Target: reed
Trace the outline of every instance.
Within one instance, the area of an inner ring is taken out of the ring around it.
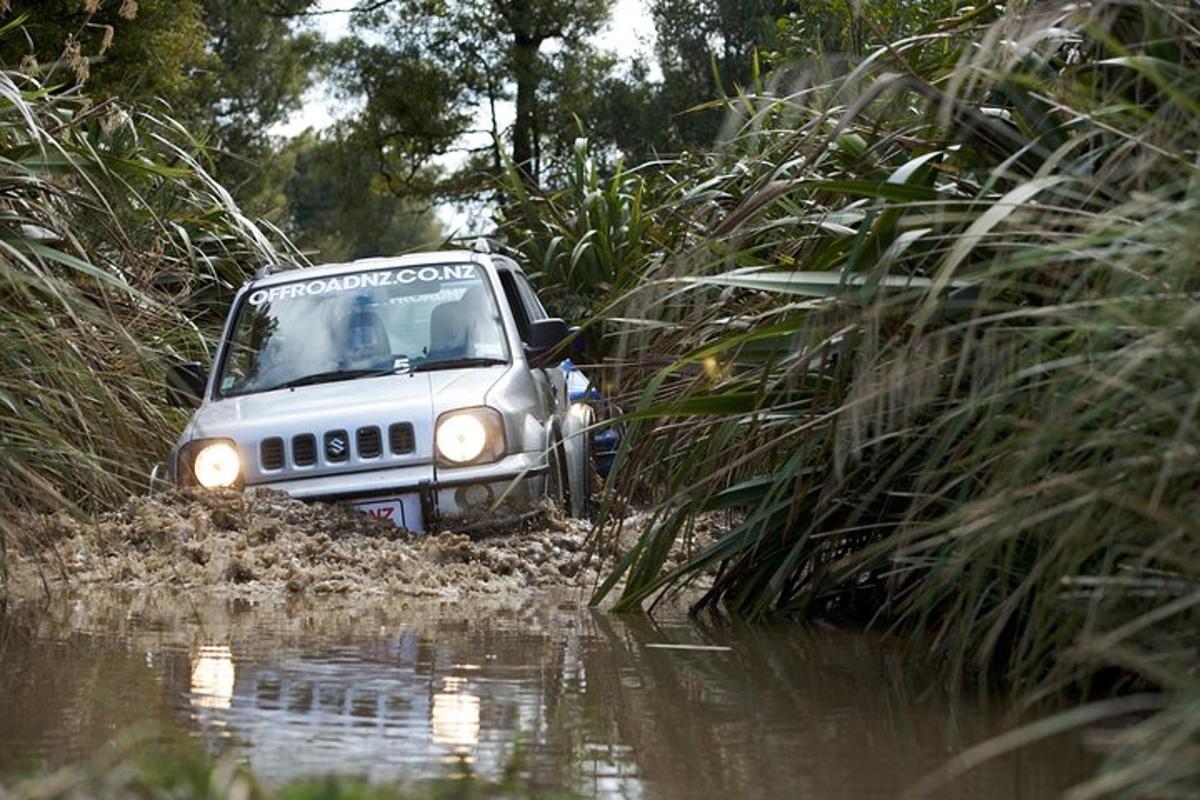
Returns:
[[[132,489],[144,487],[150,464],[162,457],[181,421],[163,402],[162,368],[169,358],[203,357],[211,347],[210,333],[235,287],[256,264],[295,257],[281,237],[247,219],[205,168],[205,150],[171,119],[125,108],[112,101],[96,103],[74,92],[59,93],[18,72],[0,72],[0,341],[0,577],[4,569],[4,539],[20,534],[14,519],[21,511],[89,507],[126,497]],[[0,31],[0,36],[17,35],[18,18]]]
[[[735,137],[712,153],[659,166],[642,177],[657,209],[639,236],[640,259],[608,270],[636,274],[636,285],[604,297],[619,321],[628,429],[608,501],[654,486],[655,520],[594,596],[597,603],[619,588],[615,609],[629,612],[686,585],[702,589],[700,603],[752,618],[773,614],[850,619],[912,630],[953,676],[998,678],[1028,698],[1118,693],[1147,687],[1170,692],[1179,702],[1130,735],[1106,772],[1078,796],[1156,791],[1167,797],[1198,790],[1195,655],[1200,644],[1200,536],[1196,525],[1200,394],[1197,154],[1200,140],[1200,12],[1192,2],[1093,2],[1068,5],[1012,4],[996,22],[959,14],[887,44],[832,78],[811,65],[781,70],[725,103],[741,117]],[[733,509],[740,521],[725,538],[671,571],[665,555],[700,512]],[[564,219],[586,219],[578,202],[557,212]],[[887,27],[866,15],[868,30]]]

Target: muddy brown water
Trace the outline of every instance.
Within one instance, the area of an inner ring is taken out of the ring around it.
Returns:
[[[859,633],[788,627],[697,626],[671,611],[653,621],[590,611],[571,593],[542,593],[478,603],[373,600],[340,605],[302,600],[254,603],[182,595],[99,594],[16,604],[0,627],[0,771],[48,768],[84,759],[110,744],[119,731],[151,722],[158,737],[194,739],[214,753],[234,752],[268,783],[334,773],[400,782],[445,775],[467,763],[477,774],[499,777],[520,742],[520,766],[531,785],[591,797],[716,798],[891,798],[966,748],[1012,722],[1002,703],[946,692],[910,666],[898,642]],[[1053,798],[1093,767],[1079,740],[1067,737],[993,761],[949,785],[940,796],[982,798]]]

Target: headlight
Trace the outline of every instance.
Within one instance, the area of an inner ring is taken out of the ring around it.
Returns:
[[[439,462],[447,466],[462,466],[470,464],[489,463],[502,457],[506,453],[503,422],[498,412],[493,409],[481,407],[447,412],[439,417],[435,433],[435,442]]]
[[[201,445],[192,460],[192,473],[197,483],[206,488],[224,488],[233,486],[241,476],[240,458],[236,448],[230,442],[218,441]]]
[[[476,417],[465,413],[445,418],[437,429],[436,439],[439,453],[449,460],[458,463],[471,462],[483,453],[487,443],[487,432],[483,423]]]

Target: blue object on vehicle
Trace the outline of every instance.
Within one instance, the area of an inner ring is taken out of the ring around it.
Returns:
[[[593,408],[597,422],[611,421],[613,416],[611,403],[606,401],[599,390],[569,358],[560,363],[560,368],[566,373],[568,397],[572,403],[580,402],[586,403]],[[597,472],[603,477],[607,478],[620,445],[621,437],[617,426],[609,424],[592,432],[591,449]]]

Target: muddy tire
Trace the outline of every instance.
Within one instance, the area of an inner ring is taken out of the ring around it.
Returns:
[[[564,448],[561,439],[556,437],[548,453],[548,468],[546,487],[546,495],[552,502],[565,512],[569,513],[571,508],[571,497],[569,476]]]
[[[595,466],[592,449],[591,434],[587,433],[582,436],[580,446],[582,450],[582,456],[575,467],[579,474],[575,476],[574,486],[579,487],[576,491],[571,493],[570,502],[568,508],[570,516],[579,519],[590,519],[595,510],[594,492],[598,475]]]

